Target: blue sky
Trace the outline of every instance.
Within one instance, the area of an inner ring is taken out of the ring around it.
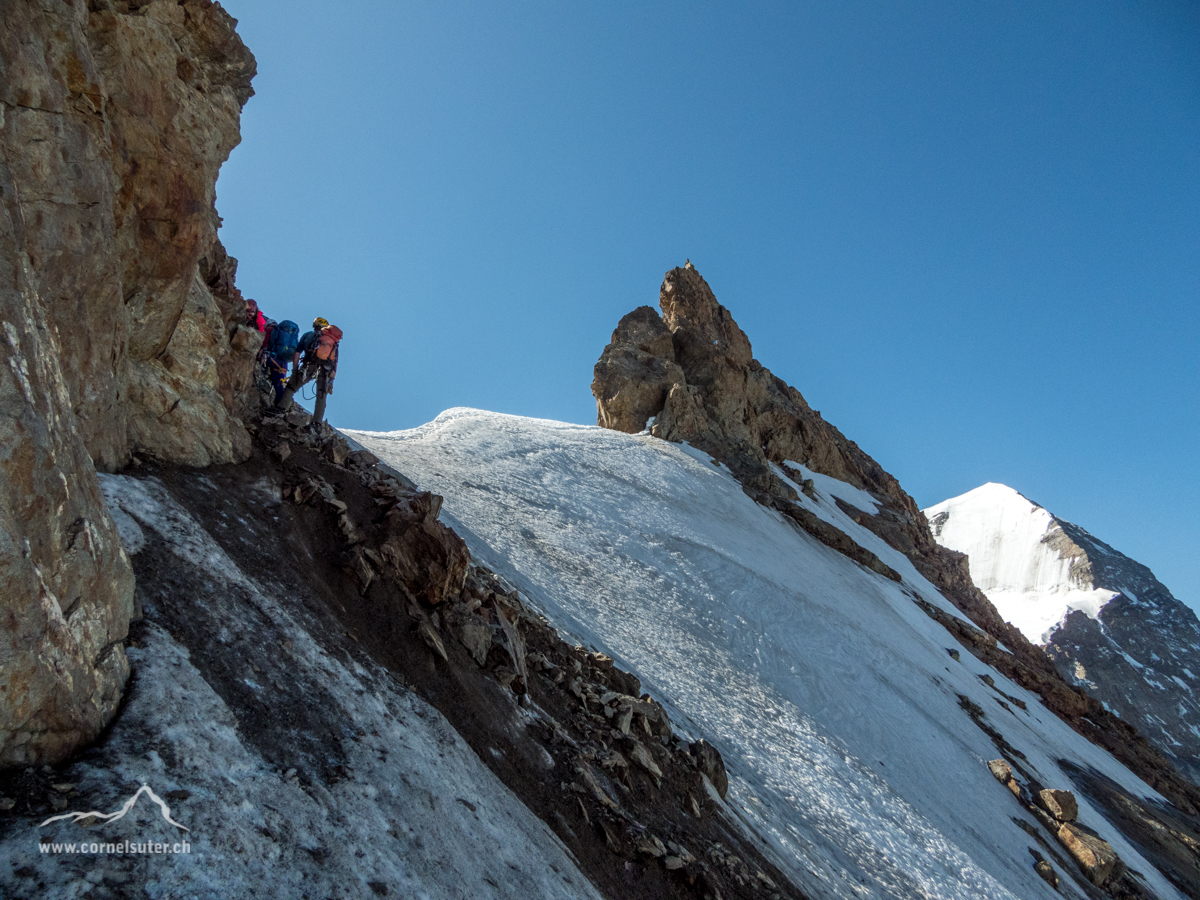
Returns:
[[[756,356],[887,468],[924,507],[992,480],[1005,483],[1148,565],[1181,600],[1200,606],[1200,251],[1200,9],[1189,3],[430,3],[227,0],[260,67],[237,147],[217,183],[223,242],[241,262],[237,282],[270,315],[303,323],[323,314],[346,332],[330,418],[338,426],[378,430],[413,427],[456,405],[592,424],[591,369],[620,317],[638,305],[655,305],[663,272],[690,258],[751,339]]]

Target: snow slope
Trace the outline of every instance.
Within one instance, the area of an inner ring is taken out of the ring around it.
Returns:
[[[1064,757],[1097,769],[1140,796],[1156,795],[1114,760],[1069,729],[1035,698],[964,652],[957,663],[947,653],[954,640],[913,602],[911,593],[951,608],[902,556],[839,511],[825,483],[817,482],[817,500],[801,500],[901,573],[902,585],[878,576],[792,527],[785,518],[752,502],[728,472],[691,448],[596,428],[456,408],[417,430],[389,433],[352,432],[350,436],[445,501],[443,514],[481,560],[520,586],[557,626],[608,652],[641,676],[646,689],[669,708],[675,722],[719,746],[731,773],[730,806],[814,900],[821,898],[1050,898],[1059,896],[1035,875],[1028,849],[1034,842],[1012,820],[1029,817],[985,767],[998,750],[959,706],[960,694],[974,701],[1047,786],[1071,787],[1054,760]],[[1180,896],[1082,797],[1080,818],[1105,836],[1161,899]],[[978,676],[990,673],[1001,691],[1026,701],[1029,710],[1005,709]],[[1082,896],[1068,878],[1062,880],[1063,896]]]
[[[1045,539],[1058,525],[1050,513],[1004,484],[988,483],[956,498],[949,499],[924,511],[940,544],[968,555],[972,581],[988,596],[1005,620],[1013,623],[1032,643],[1043,644],[1072,610],[1079,610],[1095,620],[1104,606],[1116,596],[1117,592],[1095,588],[1092,583],[1071,575],[1072,561]]]

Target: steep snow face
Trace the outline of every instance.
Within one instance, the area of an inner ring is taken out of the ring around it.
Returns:
[[[1066,542],[1053,539],[1062,532],[1056,519],[1046,510],[1005,485],[990,483],[924,510],[936,539],[945,547],[968,554],[971,579],[989,597],[1004,619],[1010,622],[1034,643],[1044,644],[1072,610],[1079,610],[1094,620],[1118,592],[1095,587],[1088,567],[1080,565],[1080,557],[1064,551]]]
[[[913,595],[950,608],[904,557],[840,512],[830,490],[852,491],[818,481],[815,499],[800,500],[902,574],[901,585],[877,575],[797,530],[784,517],[753,502],[726,470],[698,451],[643,435],[467,410],[451,410],[415,431],[350,435],[422,486],[446,497],[443,513],[480,560],[512,581],[561,629],[609,653],[641,676],[645,687],[668,708],[678,727],[716,743],[731,770],[729,805],[811,898],[1058,898],[1032,869],[1031,839],[1013,820],[1030,818],[985,766],[999,751],[961,707],[963,697],[983,709],[987,722],[1024,755],[1028,766],[1045,785],[1071,787],[1055,760],[1064,757],[1102,772],[1140,796],[1156,796],[1138,779],[1043,708],[1038,699],[964,652],[958,662],[947,654],[952,638],[913,602]],[[1162,899],[1179,893],[1081,796],[1081,819],[1106,838]],[[1062,896],[1084,896],[1070,878],[1062,879]],[[999,690],[1028,704],[1002,706]]]

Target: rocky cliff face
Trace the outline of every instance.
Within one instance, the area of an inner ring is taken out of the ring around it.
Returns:
[[[1152,575],[1151,571],[1075,525],[1055,516],[1007,486],[989,484],[927,510],[937,540],[969,555],[972,577],[1003,614],[1043,647],[1065,680],[1082,688],[1137,727],[1188,776],[1200,782],[1200,699],[1200,620]]]
[[[658,295],[661,313],[644,306],[623,317],[596,365],[592,390],[597,402],[598,425],[634,434],[645,430],[664,440],[685,441],[726,464],[752,497],[782,514],[826,544],[887,577],[887,567],[838,529],[814,520],[798,507],[795,485],[806,488],[804,470],[827,475],[871,493],[879,508],[871,513],[843,504],[843,512],[907,556],[917,570],[978,627],[978,631],[928,604],[917,602],[973,653],[1021,685],[1041,695],[1046,705],[1086,737],[1113,753],[1150,784],[1190,812],[1200,806],[1200,789],[1182,777],[1139,733],[1092,698],[1060,677],[1047,655],[1004,619],[971,579],[966,556],[937,544],[918,506],[887,471],[810,407],[798,390],[781,381],[752,356],[750,341],[691,264],[667,272]]]
[[[138,454],[195,465],[244,459],[250,439],[241,421],[258,337],[238,327],[244,311],[232,281],[235,265],[216,241],[215,184],[219,167],[238,141],[240,109],[251,93],[254,59],[234,32],[235,20],[211,0],[30,2],[3,0],[0,9],[0,306],[5,334],[0,346],[0,495],[0,579],[5,615],[0,627],[0,662],[6,687],[0,695],[0,765],[58,759],[97,734],[115,710],[128,669],[121,643],[134,610],[131,571],[100,498],[94,470],[115,470]]]

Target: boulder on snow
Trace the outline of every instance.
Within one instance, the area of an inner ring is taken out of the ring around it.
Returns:
[[[1109,843],[1071,824],[1063,823],[1056,834],[1060,842],[1076,861],[1092,883],[1102,887],[1109,879],[1119,858]]]
[[[1039,805],[1053,816],[1057,820],[1064,823],[1076,821],[1078,813],[1078,804],[1073,794],[1069,791],[1053,789],[1046,789],[1039,792],[1036,799]]]
[[[988,762],[989,769],[997,780],[1005,784],[1013,779],[1011,766],[1003,759],[996,759]]]
[[[1030,798],[1028,792],[1013,776],[1011,766],[1003,759],[989,761],[988,766],[994,777],[1002,784],[1009,789],[1022,804],[1027,804]]]

